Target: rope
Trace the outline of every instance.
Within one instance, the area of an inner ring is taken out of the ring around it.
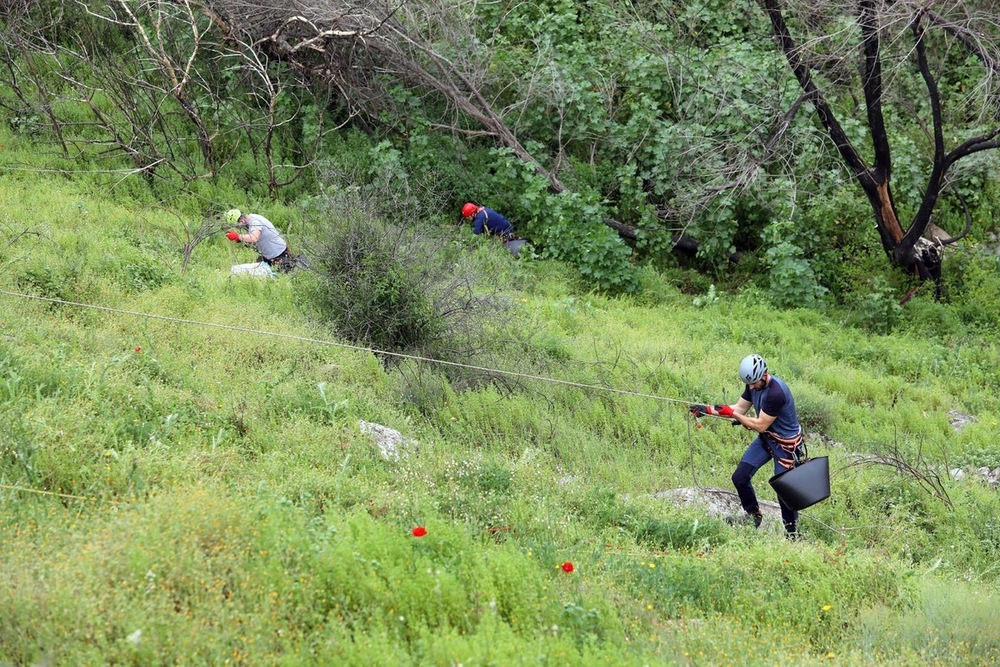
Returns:
[[[56,298],[25,294],[0,289],[0,294],[18,298],[41,301],[45,302],[175,323],[200,326],[244,333],[267,336],[364,352],[380,355],[429,363],[500,375],[527,380],[533,380],[593,391],[601,391],[614,394],[645,398],[671,403],[689,405],[691,401],[591,384],[582,383],[536,375],[472,365],[382,350],[310,337],[268,331],[233,325],[222,324],[154,314],[99,305],[74,302]]]
[[[0,489],[5,489],[22,492],[53,496],[71,499],[84,500],[92,500],[92,498],[55,492],[34,489],[23,487],[0,484]]]
[[[695,455],[692,434],[692,422],[696,419],[689,413],[687,420],[687,437],[689,452],[689,461],[691,469],[692,480],[695,487],[700,487],[697,476],[695,460]]]
[[[528,380],[533,380],[592,391],[599,391],[686,405],[691,401],[597,385],[576,382],[537,375],[521,373],[382,350],[310,337],[268,331],[239,326],[200,321],[123,309],[26,294],[0,289],[0,294],[12,297],[138,317],[174,323],[199,326],[323,345],[399,358],[460,368]],[[23,492],[85,500],[92,500],[85,497],[4,485],[0,487]],[[698,486],[694,457],[694,447],[692,441],[691,422],[689,418],[687,427],[688,443],[691,456],[691,471],[695,486]]]

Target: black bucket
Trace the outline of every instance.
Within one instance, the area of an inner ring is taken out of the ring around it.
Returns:
[[[512,255],[514,258],[518,257],[520,251],[522,246],[526,243],[526,239],[513,239],[504,243],[504,245]]]
[[[812,458],[792,469],[774,476],[768,481],[779,497],[788,507],[795,511],[804,509],[830,497],[830,481],[828,456]]]

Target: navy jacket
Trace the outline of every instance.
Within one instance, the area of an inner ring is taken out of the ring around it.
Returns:
[[[473,229],[473,234],[480,234],[484,232],[502,237],[513,235],[513,226],[505,217],[489,207],[484,207],[474,216]]]

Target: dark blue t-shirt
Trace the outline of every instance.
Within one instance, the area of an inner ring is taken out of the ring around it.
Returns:
[[[741,396],[751,403],[758,415],[762,412],[776,417],[774,421],[767,430],[782,438],[794,438],[800,433],[801,429],[797,416],[794,399],[787,385],[780,379],[772,375],[767,385],[760,390],[751,390],[748,384]]]
[[[473,231],[474,234],[480,234],[485,230],[487,233],[500,236],[505,236],[513,233],[513,226],[505,217],[494,210],[485,206],[474,218]]]

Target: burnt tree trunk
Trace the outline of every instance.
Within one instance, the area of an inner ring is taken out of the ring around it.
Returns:
[[[863,57],[862,80],[866,114],[874,155],[873,165],[866,164],[847,136],[828,102],[813,80],[810,68],[801,55],[802,51],[791,35],[783,14],[781,0],[762,0],[772,27],[772,33],[805,94],[815,108],[819,120],[835,144],[842,159],[850,168],[872,207],[874,220],[884,249],[891,262],[925,280],[940,278],[940,243],[930,243],[923,238],[944,185],[948,169],[958,160],[975,152],[998,147],[997,138],[1000,128],[970,139],[948,153],[945,148],[940,94],[928,62],[924,24],[928,20],[942,25],[943,30],[968,48],[994,74],[998,73],[995,59],[976,47],[983,42],[960,26],[920,7],[914,7],[911,26],[917,68],[925,83],[927,98],[932,113],[934,149],[931,169],[918,210],[906,228],[900,218],[891,187],[892,166],[891,151],[882,108],[883,94],[880,17],[878,4],[873,0],[857,0],[857,11]]]

